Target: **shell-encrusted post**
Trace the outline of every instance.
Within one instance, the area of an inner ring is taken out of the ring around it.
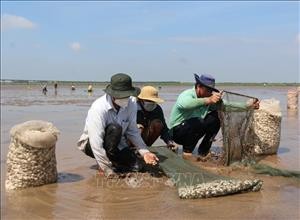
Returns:
[[[298,89],[290,89],[289,91],[288,89],[287,98],[287,108],[293,110],[297,110],[298,108],[298,97],[299,93]]]
[[[51,123],[43,121],[27,121],[27,122],[14,126],[10,132],[11,140],[7,157],[7,165],[6,188],[8,190],[38,186],[50,183],[53,183],[57,181],[57,172],[55,151],[55,147],[59,131]]]

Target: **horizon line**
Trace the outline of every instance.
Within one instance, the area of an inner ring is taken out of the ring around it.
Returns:
[[[111,83],[108,81],[103,81],[83,80],[44,80],[38,79],[34,80],[30,79],[1,79],[1,83],[4,82],[18,82],[16,81],[23,82],[51,82],[56,82],[75,83]],[[295,84],[300,85],[300,82],[234,82],[226,81],[224,82],[218,82],[215,84]],[[153,81],[147,80],[149,81],[133,81],[133,83],[163,83],[189,84],[194,84],[194,82],[180,81]]]

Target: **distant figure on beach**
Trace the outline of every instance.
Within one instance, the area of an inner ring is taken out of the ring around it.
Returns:
[[[54,93],[56,97],[57,95],[57,91],[58,85],[56,81],[54,84]]]
[[[159,97],[157,89],[151,86],[145,86],[141,88],[141,92],[138,97],[137,118],[137,126],[140,130],[141,135],[143,139],[147,146],[152,146],[159,136],[166,143],[168,148],[173,149],[177,148],[175,142],[171,139],[169,134],[169,130],[166,124],[163,111],[159,104],[165,101]]]
[[[71,90],[74,91],[76,89],[74,85],[72,84],[71,86]]]
[[[194,74],[195,80],[195,84],[194,88],[185,90],[179,95],[175,104],[172,109],[170,116],[170,132],[171,136],[176,143],[183,145],[183,154],[186,156],[191,156],[194,149],[198,141],[203,137],[203,139],[198,148],[199,159],[204,161],[208,157],[212,143],[220,128],[220,122],[217,110],[220,109],[223,102],[221,98],[222,92],[221,92],[215,88],[215,79],[210,75],[201,75],[200,77],[196,74]],[[250,103],[249,106],[245,106],[245,108],[250,108],[259,109],[259,102],[257,99],[256,102]]]
[[[93,86],[90,84],[88,87],[88,91],[89,93],[93,92]]]
[[[142,139],[136,124],[137,105],[136,100],[136,96],[140,93],[140,89],[132,86],[132,80],[130,76],[122,73],[119,73],[112,76],[110,83],[104,90],[105,94],[96,100],[89,109],[83,133],[78,142],[79,149],[89,156],[96,159],[100,172],[103,172],[105,176],[112,177],[119,173],[125,172],[140,171],[143,167],[144,163],[153,165],[157,164],[158,159],[155,154],[151,153]],[[130,148],[128,142],[132,143],[136,148],[139,155],[136,154],[135,149]],[[140,160],[140,155],[144,159]]]
[[[54,89],[57,90],[58,85],[55,81],[54,85]]]
[[[45,84],[42,89],[43,94],[46,95],[47,91],[48,91],[47,88],[47,84]]]

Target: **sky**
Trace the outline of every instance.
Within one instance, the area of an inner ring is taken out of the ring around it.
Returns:
[[[300,6],[298,1],[231,1],[89,1],[67,1],[63,2],[55,1],[1,1],[1,79],[52,80],[85,81],[109,81],[111,76],[116,73],[128,73],[134,81],[170,81],[193,82],[193,73],[202,74],[209,74],[215,77],[217,82],[299,82],[299,45],[300,41],[299,22],[299,12]]]

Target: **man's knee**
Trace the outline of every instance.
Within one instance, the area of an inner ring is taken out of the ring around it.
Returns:
[[[121,136],[122,132],[122,128],[121,125],[114,123],[110,123],[112,124],[108,124],[105,130],[105,134],[108,135],[112,135]]]
[[[152,145],[157,139],[161,134],[161,132],[163,128],[163,124],[160,119],[155,119],[151,121],[149,127],[145,127],[142,132],[141,134],[143,139],[147,146],[152,146]]]
[[[103,146],[109,156],[111,156],[117,153],[118,151],[117,147],[119,144],[121,139],[122,133],[122,128],[120,125],[116,124],[110,124],[106,127],[105,132],[104,141]]]
[[[157,119],[155,119],[151,121],[150,126],[150,130],[153,132],[160,134],[163,128],[163,124],[161,120]]]

